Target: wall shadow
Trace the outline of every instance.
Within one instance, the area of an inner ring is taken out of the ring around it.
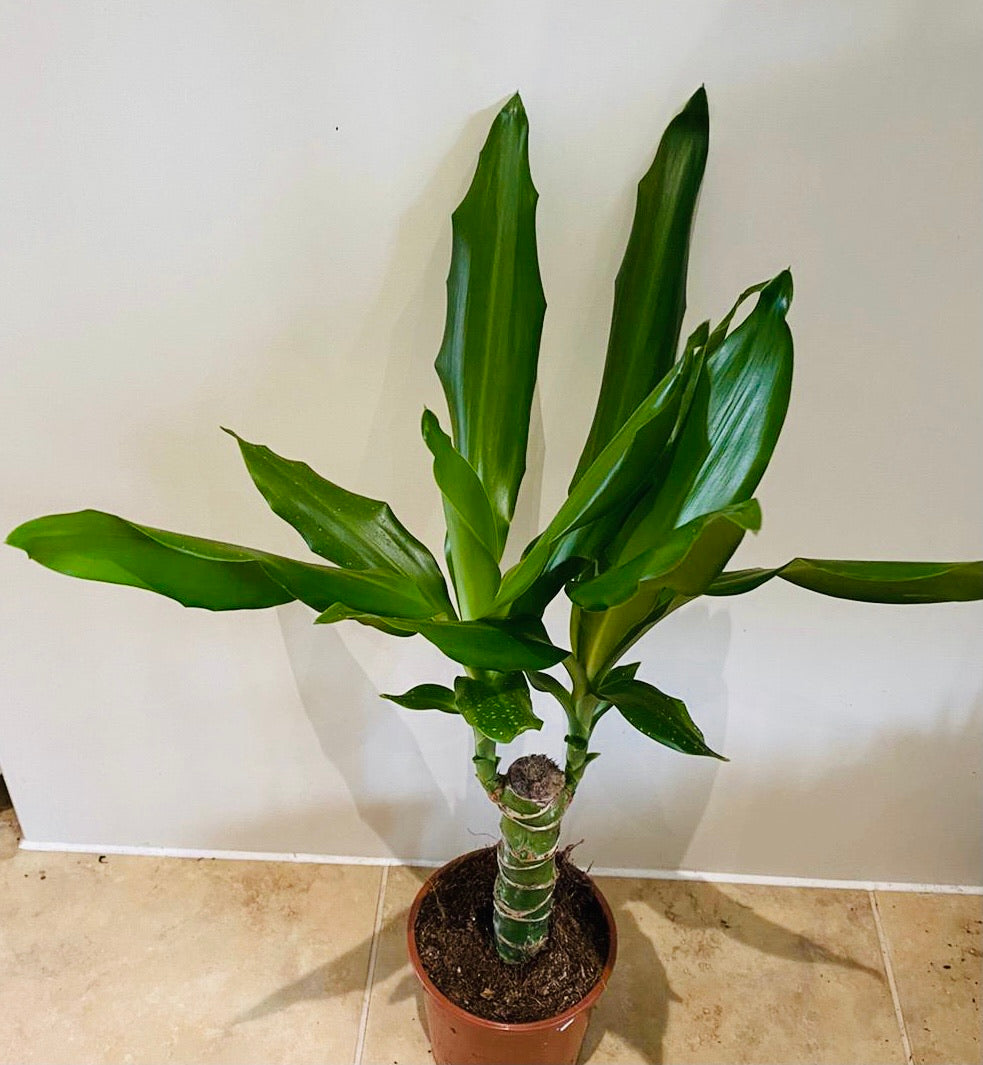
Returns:
[[[342,775],[359,818],[384,845],[390,855],[408,857],[437,853],[437,841],[453,822],[451,806],[421,750],[403,710],[383,699],[333,627],[312,625],[308,617],[297,612],[280,611],[284,643],[302,703],[325,756]]]
[[[374,396],[360,397],[373,402],[359,479],[372,479],[408,513],[410,528],[426,530],[431,540],[443,541],[443,526],[439,494],[429,473],[431,458],[421,440],[419,422],[424,406],[432,407],[449,433],[449,420],[434,362],[442,340],[446,308],[445,285],[451,253],[451,213],[464,197],[473,177],[479,152],[500,104],[471,115],[414,203],[404,212],[399,223],[389,268],[381,282],[372,307],[365,313],[365,327],[356,343],[359,350],[389,352]],[[544,453],[542,418],[537,390],[532,409],[526,474],[522,484],[506,557],[515,556],[539,530],[539,503]],[[442,549],[442,541],[431,545]]]
[[[566,839],[585,839],[577,859],[599,866],[668,869],[679,868],[703,817],[718,775],[727,768],[715,759],[684,756],[643,737],[612,710],[598,725],[592,746],[601,756],[592,764],[565,819]],[[642,662],[638,676],[672,695],[683,698],[711,748],[724,754],[729,707],[724,670],[731,642],[732,620],[728,607],[704,600],[690,603],[652,630],[628,654],[625,660]]]
[[[448,683],[456,668],[417,638],[400,642],[367,630],[355,634],[303,623],[293,611],[278,611],[285,646],[303,705],[325,756],[343,776],[359,816],[393,855],[408,858],[446,854],[476,828],[494,825],[494,813],[471,782],[470,733],[458,720],[451,723],[459,742],[448,741],[461,768],[454,781],[441,773],[439,783],[413,729],[431,727],[379,698],[371,659],[440,661],[438,675],[425,678]],[[443,412],[444,405],[433,363],[443,333],[444,285],[450,254],[450,214],[471,182],[477,155],[497,106],[471,116],[416,201],[400,220],[390,262],[354,348],[371,352],[386,352],[382,381],[360,398],[372,402],[365,448],[355,482],[391,501],[404,522],[427,542],[440,561],[443,526],[439,494],[429,474],[429,457],[419,435],[419,416],[425,404]],[[545,446],[538,390],[531,411],[527,466],[511,531],[508,555],[517,557],[525,543],[537,535]],[[414,829],[408,810],[419,813]],[[414,279],[407,297],[407,278]],[[437,230],[434,218],[445,219]]]

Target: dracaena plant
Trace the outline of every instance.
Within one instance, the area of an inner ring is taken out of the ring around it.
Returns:
[[[515,565],[503,573],[501,563],[524,470],[545,303],[538,265],[535,229],[536,193],[528,166],[528,122],[518,95],[495,118],[467,195],[454,213],[445,333],[435,363],[449,409],[449,435],[433,412],[423,413],[422,431],[446,518],[445,556],[453,597],[434,555],[401,524],[387,504],[353,493],[261,445],[235,437],[250,475],[274,512],[293,526],[325,565],[156,529],[98,511],[41,517],[18,527],[7,540],[55,571],[152,590],[186,605],[216,610],[266,608],[298,599],[316,611],[318,624],[353,620],[398,637],[420,634],[462,668],[453,686],[425,684],[389,699],[412,710],[433,709],[456,715],[473,734],[476,777],[502,814],[493,909],[497,951],[509,963],[533,956],[547,938],[561,821],[593,756],[590,742],[599,720],[613,708],[645,736],[686,754],[716,757],[682,701],[637,678],[638,663],[619,665],[627,650],[653,625],[697,596],[742,594],[776,577],[823,594],[871,602],[908,603],[979,599],[983,594],[983,564],[795,559],[773,569],[725,570],[745,534],[760,527],[760,509],[753,496],[776,444],[786,412],[792,376],[792,341],[786,318],[793,295],[789,271],[747,289],[717,326],[704,321],[680,346],[691,225],[709,148],[707,100],[701,88],[670,124],[639,187],[633,226],[616,284],[610,337],[596,412],[565,501]],[[498,747],[543,724],[531,706],[530,685],[553,696],[567,719],[563,770],[543,755],[528,756],[500,773]],[[541,620],[546,606],[564,586],[571,602],[569,651],[552,643]],[[741,324],[732,326],[739,306],[755,298]],[[562,662],[567,683],[544,671]]]

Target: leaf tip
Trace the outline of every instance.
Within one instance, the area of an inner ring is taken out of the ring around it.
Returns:
[[[794,289],[791,268],[786,268],[772,280],[762,293],[762,299],[766,296],[770,297],[779,313],[783,315],[787,312],[792,302]]]
[[[421,432],[425,440],[436,430],[440,429],[439,420],[433,411],[425,406],[421,418]]]
[[[762,510],[759,502],[755,497],[748,502],[746,520],[746,528],[753,533],[757,534],[760,530],[762,525]]]
[[[704,83],[695,91],[688,101],[684,108],[684,112],[693,116],[704,120],[708,119],[708,99]]]
[[[517,90],[508,100],[499,113],[499,117],[510,119],[517,119],[521,120],[526,118],[526,112],[519,92]]]
[[[4,542],[8,545],[23,550],[28,550],[22,539],[21,534],[27,523],[18,526],[14,529],[6,536]]]

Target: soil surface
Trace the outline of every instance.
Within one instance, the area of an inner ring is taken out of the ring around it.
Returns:
[[[417,948],[426,973],[443,994],[470,1013],[489,1020],[520,1023],[544,1019],[558,1015],[581,1000],[596,983],[602,971],[609,947],[607,925],[591,889],[589,878],[562,854],[557,857],[559,879],[555,894],[555,905],[548,944],[529,962],[512,966],[500,961],[494,946],[492,926],[492,892],[496,869],[495,848],[487,848],[470,856],[441,877],[421,905],[415,927]]]
[[[565,782],[564,773],[553,760],[542,754],[522,756],[514,762],[508,771],[507,778],[508,785],[515,794],[521,797],[545,804],[552,802],[561,792]]]

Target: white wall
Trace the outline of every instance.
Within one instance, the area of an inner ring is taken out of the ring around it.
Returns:
[[[557,503],[589,421],[635,186],[668,119],[702,81],[711,96],[712,151],[695,236],[689,302],[696,316],[719,316],[744,284],[794,266],[797,373],[788,427],[761,491],[766,527],[738,560],[750,566],[793,557],[980,558],[981,542],[981,21],[977,3],[501,2],[361,3],[4,4],[0,64],[3,310],[0,527],[89,504],[155,525],[297,553],[299,542],[252,490],[222,423],[365,493],[381,495],[436,549],[440,511],[416,428],[423,403],[443,405],[431,364],[440,340],[451,211],[463,194],[493,111],[518,87],[530,112],[542,266],[549,303],[541,372],[545,512]],[[30,841],[444,858],[494,829],[494,814],[471,780],[467,738],[457,720],[395,710],[374,692],[454,674],[427,645],[348,627],[314,629],[304,608],[215,616],[126,589],[67,580],[2,549],[0,759]],[[705,764],[643,742],[609,715],[597,734],[602,751],[572,811],[568,838],[588,837],[579,854],[606,866],[979,884],[983,630],[980,604],[893,608],[840,603],[781,585],[741,598],[690,605],[642,643],[643,675],[684,698],[729,765]],[[560,728],[552,716],[546,747],[557,751]]]

